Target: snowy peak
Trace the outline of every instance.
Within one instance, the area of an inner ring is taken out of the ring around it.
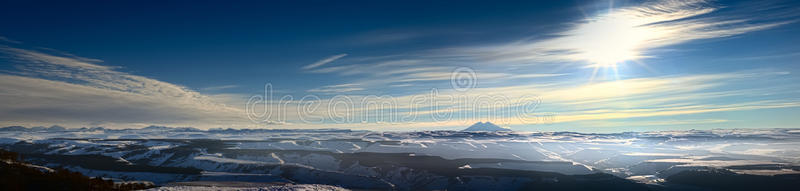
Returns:
[[[510,129],[504,128],[496,125],[490,122],[484,122],[486,123],[481,122],[477,122],[471,126],[461,131],[511,131]]]

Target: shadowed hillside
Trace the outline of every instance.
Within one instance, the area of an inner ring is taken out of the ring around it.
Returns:
[[[120,190],[136,190],[150,188],[153,184],[137,183],[128,183],[116,184],[110,180],[104,180],[98,177],[92,178],[85,176],[80,173],[71,171],[64,169],[53,169],[29,164],[21,162],[19,153],[0,150],[0,159],[3,161],[0,164],[0,190]]]

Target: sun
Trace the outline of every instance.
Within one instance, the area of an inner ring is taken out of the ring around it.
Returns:
[[[631,61],[635,63],[640,64],[637,60],[645,57],[642,52],[647,48],[648,43],[652,43],[653,39],[657,39],[663,33],[648,25],[649,21],[638,16],[629,14],[622,10],[615,12],[610,10],[610,13],[591,18],[587,18],[584,22],[566,34],[573,37],[573,59],[585,61],[588,68],[593,68],[592,80],[600,69],[604,70],[608,69],[613,70],[615,79],[619,79],[618,70],[619,65]]]
[[[615,66],[619,63],[629,60],[633,60],[641,57],[640,51],[646,40],[646,31],[638,27],[637,23],[630,19],[616,17],[610,16],[604,17],[586,24],[579,30],[585,33],[581,35],[583,44],[578,48],[578,56],[582,59],[588,61],[592,67],[611,67]]]
[[[615,43],[611,42],[600,44],[589,44],[586,48],[583,53],[586,59],[589,63],[591,67],[613,67],[622,62],[629,60],[633,60],[639,57],[638,52],[634,49],[636,45],[630,44],[621,39]],[[616,38],[613,36],[609,36],[610,39]]]

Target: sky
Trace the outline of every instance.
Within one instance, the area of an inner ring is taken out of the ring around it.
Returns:
[[[563,131],[596,132],[644,131],[731,128],[795,128],[800,114],[800,26],[799,1],[614,1],[590,1],[249,1],[227,2],[199,1],[2,1],[0,9],[0,126],[41,126],[139,128],[151,125],[201,128],[258,128],[281,129],[329,128],[386,131],[457,130],[479,121],[487,121],[519,131]]]

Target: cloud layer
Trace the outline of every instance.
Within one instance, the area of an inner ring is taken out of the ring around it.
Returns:
[[[224,105],[209,97],[179,85],[117,71],[115,68],[98,64],[100,60],[83,58],[70,55],[58,55],[37,51],[3,46],[0,50],[16,63],[19,70],[0,75],[0,90],[3,96],[0,102],[4,107],[0,108],[1,120],[8,125],[19,124],[44,125],[56,123],[78,126],[111,125],[126,127],[148,124],[161,124],[212,127],[240,125],[247,122],[239,108]]]

